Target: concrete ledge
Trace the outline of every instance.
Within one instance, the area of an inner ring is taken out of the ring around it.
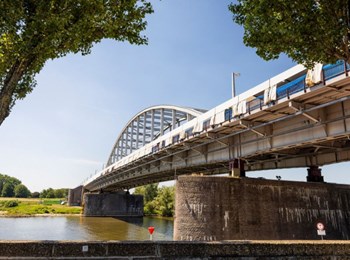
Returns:
[[[0,259],[64,259],[72,258],[77,259],[89,258],[92,259],[114,259],[118,258],[139,259],[169,258],[174,259],[189,259],[194,258],[207,259],[230,258],[253,259],[257,258],[280,259],[331,259],[350,259],[350,241],[232,241],[210,242],[166,241],[101,241],[87,242],[81,241],[77,242],[69,241],[0,241]]]

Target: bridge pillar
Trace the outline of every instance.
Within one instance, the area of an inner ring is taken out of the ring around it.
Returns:
[[[245,174],[244,165],[244,161],[239,159],[235,159],[229,163],[229,168],[231,172],[232,173],[230,173],[232,177],[237,177],[235,178],[244,177],[246,176]]]
[[[69,189],[68,192],[68,206],[81,206],[82,201],[83,197],[83,186],[81,185],[73,189]]]
[[[350,239],[350,185],[345,185],[322,183],[267,180],[248,178],[216,177],[210,176],[179,176],[176,185],[176,196],[174,234],[174,240],[203,240],[207,241],[234,240],[249,240],[312,239],[322,239],[317,234],[317,223],[321,222],[325,225],[326,234],[325,239]]]
[[[129,192],[106,192],[104,193],[84,193],[84,203],[83,214],[84,216],[117,217],[143,217],[143,195],[130,195]]]
[[[322,175],[321,174],[321,169],[317,166],[309,166],[311,167],[307,169],[308,174],[307,178],[307,182],[324,182],[324,179]]]

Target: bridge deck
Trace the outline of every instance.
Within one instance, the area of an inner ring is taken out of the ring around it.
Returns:
[[[207,174],[215,174],[228,172],[228,162],[237,158],[245,161],[245,171],[268,169],[298,167],[303,167],[313,165],[321,165],[343,161],[350,160],[350,145],[349,141],[350,131],[350,79],[347,75],[347,70],[326,79],[312,87],[298,87],[298,91],[282,92],[282,86],[277,93],[277,98],[263,105],[261,97],[252,96],[256,105],[252,105],[252,99],[244,94],[240,97],[228,101],[194,119],[164,136],[151,142],[144,147],[108,167],[85,183],[85,190],[115,190],[134,187],[148,183],[174,179],[178,175],[194,173]],[[227,120],[218,121],[226,110],[242,103],[242,96],[248,102],[246,111]],[[187,136],[183,134],[192,127],[191,134]],[[258,94],[271,87],[260,88]],[[299,67],[298,78],[302,71]],[[198,132],[194,129],[201,127]]]

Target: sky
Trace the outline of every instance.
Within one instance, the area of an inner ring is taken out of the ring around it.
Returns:
[[[244,45],[243,40],[243,29],[232,21],[232,14],[228,11],[229,0],[161,0],[152,1],[155,12],[147,17],[148,25],[144,33],[149,39],[149,45],[137,46],[124,42],[105,40],[94,46],[90,55],[84,56],[77,54],[47,62],[44,68],[36,77],[37,87],[23,100],[17,102],[10,115],[0,127],[0,173],[19,178],[32,192],[50,188],[73,188],[79,185],[89,176],[102,169],[121,130],[134,115],[148,106],[164,104],[210,109],[231,98],[231,72],[239,72],[240,76],[236,80],[236,90],[238,94],[247,90],[295,65],[292,60],[283,55],[279,59],[272,61],[265,61],[256,55],[255,50]],[[349,162],[322,167],[322,172],[327,182],[350,183]],[[247,174],[252,177],[274,178],[281,174],[282,179],[305,181],[307,172],[305,168],[284,170],[262,171]]]

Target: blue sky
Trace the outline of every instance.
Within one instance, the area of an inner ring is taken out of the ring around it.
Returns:
[[[27,98],[17,103],[12,112],[0,128],[0,173],[6,174],[19,178],[32,191],[40,191],[45,188],[75,187],[97,170],[100,170],[107,159],[119,132],[132,116],[141,110],[152,105],[169,104],[209,109],[229,99],[231,95],[231,75],[233,71],[242,73],[236,82],[238,94],[293,66],[293,62],[284,56],[277,60],[266,62],[257,56],[254,49],[245,47],[243,43],[243,29],[232,22],[232,16],[227,7],[230,1],[226,0],[183,0],[169,1],[153,1],[155,13],[147,17],[148,27],[144,33],[149,37],[148,46],[134,46],[129,44],[106,40],[96,45],[89,56],[71,55],[47,63],[37,78],[37,86]],[[326,182],[350,183],[350,177],[347,173],[348,163],[322,167]],[[260,172],[247,176],[261,176],[273,178],[277,175],[281,175],[283,179],[305,180],[306,169],[291,169],[293,170]]]

